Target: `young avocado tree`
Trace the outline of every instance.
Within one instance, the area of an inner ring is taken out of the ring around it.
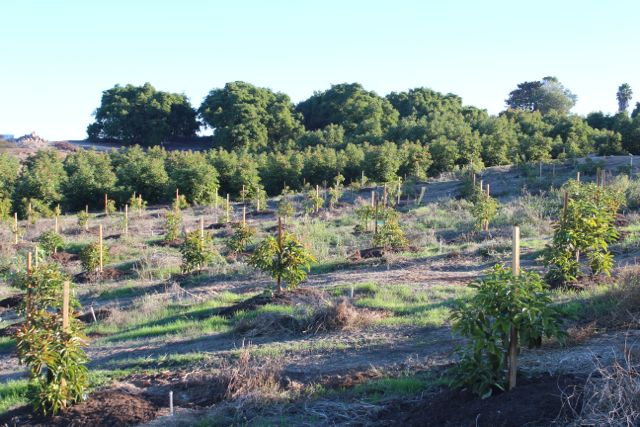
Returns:
[[[202,269],[212,263],[219,255],[216,250],[210,235],[199,230],[197,230],[186,233],[185,238],[179,249],[182,256],[182,271],[185,273],[190,273],[194,271]]]
[[[282,293],[283,289],[283,281],[288,289],[294,289],[299,283],[305,279],[310,268],[310,264],[316,261],[314,257],[294,235],[287,232],[282,229],[282,221],[279,217],[278,224],[278,233],[277,237],[270,236],[265,239],[259,244],[249,260],[249,264],[272,276],[276,281],[276,289],[278,293]]]
[[[468,340],[457,350],[460,357],[459,363],[453,368],[452,385],[457,387],[468,386],[475,393],[484,398],[490,396],[495,389],[509,390],[516,386],[517,355],[519,346],[535,347],[541,344],[543,336],[554,337],[562,340],[565,335],[561,328],[562,323],[559,311],[552,303],[551,295],[543,279],[535,272],[519,271],[519,230],[514,228],[514,262],[511,269],[497,264],[485,277],[478,279],[469,286],[477,291],[470,300],[458,301],[452,310],[451,318],[453,322],[452,329]]]
[[[345,179],[341,174],[338,174],[335,179],[334,186],[329,189],[329,209],[333,209],[334,205],[338,203],[344,192],[344,188],[343,184]]]
[[[472,215],[475,219],[475,226],[476,230],[488,231],[490,221],[494,219],[497,213],[499,206],[499,204],[497,200],[490,196],[489,191],[489,187],[487,184],[487,191],[480,187],[474,187],[474,190],[470,200],[473,204],[471,210]]]
[[[46,255],[50,255],[57,252],[57,250],[63,246],[64,242],[62,236],[55,231],[51,230],[52,231],[47,231],[41,234],[38,241],[40,245],[45,252]]]
[[[245,223],[238,223],[231,226],[234,228],[234,232],[227,240],[227,247],[230,253],[236,255],[245,251],[252,242],[256,234],[256,229],[250,226]]]
[[[41,264],[18,278],[19,285],[28,292],[22,309],[27,318],[15,334],[19,362],[26,365],[30,373],[30,384],[33,388],[30,398],[35,410],[44,415],[52,415],[69,406],[82,400],[88,384],[88,371],[85,365],[88,360],[83,348],[87,343],[87,338],[82,331],[82,323],[71,315],[71,307],[79,307],[79,303],[69,288],[71,284],[65,274],[54,264]]]
[[[374,235],[373,240],[373,245],[376,247],[384,247],[385,249],[397,251],[407,248],[409,242],[399,223],[399,213],[392,208],[384,208],[377,213],[376,221],[381,220],[384,222]]]
[[[554,226],[554,237],[545,255],[545,262],[549,269],[546,276],[547,281],[554,285],[564,285],[578,279],[581,274],[581,255],[585,254],[591,274],[598,274],[603,273],[609,276],[613,267],[614,259],[607,246],[618,238],[618,233],[615,226],[616,214],[625,198],[621,192],[594,183],[582,184],[578,181],[570,180],[565,187],[563,209],[559,220]]]

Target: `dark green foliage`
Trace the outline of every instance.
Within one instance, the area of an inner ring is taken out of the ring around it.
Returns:
[[[515,328],[519,345],[530,347],[540,346],[543,336],[564,338],[559,313],[552,303],[551,295],[538,273],[522,271],[519,276],[514,276],[510,269],[497,265],[483,278],[477,280],[469,286],[477,290],[476,294],[468,301],[459,301],[453,309],[451,316],[453,330],[469,340],[458,351],[461,360],[452,370],[452,384],[457,387],[469,387],[474,393],[487,398],[496,389],[505,390],[507,383],[506,375],[511,328]]]
[[[239,223],[233,225],[234,232],[233,232],[232,236],[228,238],[227,243],[227,247],[231,253],[236,254],[244,252],[247,248],[252,242],[256,234],[256,229],[245,224]]]
[[[554,77],[545,77],[540,81],[526,82],[519,84],[517,88],[510,93],[506,103],[510,108],[521,109],[527,111],[539,111],[543,114],[554,111],[567,113],[576,103],[577,97],[567,89]]]
[[[487,230],[489,225],[490,221],[494,219],[498,211],[499,205],[498,201],[492,197],[483,190],[476,186],[470,199],[473,204],[471,208],[471,212],[475,220],[475,226],[476,230]]]
[[[11,198],[15,188],[15,186],[18,176],[20,166],[18,158],[4,153],[0,153],[0,199],[6,200]]]
[[[47,231],[40,236],[38,240],[41,248],[44,250],[45,254],[49,255],[55,252],[63,246],[64,242],[62,236],[54,231]]]
[[[183,152],[174,151],[167,156],[166,169],[172,182],[172,186],[179,189],[180,193],[184,195],[188,203],[203,204],[208,204],[214,201],[219,187],[217,171],[207,160],[203,154],[191,151]]]
[[[196,119],[196,112],[185,95],[158,91],[150,83],[146,83],[142,86],[127,85],[123,87],[118,85],[103,92],[101,103],[95,113],[95,122],[88,126],[87,133],[90,140],[111,139],[131,143],[136,143],[146,145],[155,145],[165,141],[193,137],[200,126]]]
[[[109,249],[103,244],[101,249],[100,242],[94,242],[83,247],[79,254],[81,265],[84,271],[91,274],[95,273],[99,270],[100,262],[100,251],[102,248],[102,256],[103,266],[109,263]]]
[[[68,208],[73,210],[82,209],[87,204],[96,205],[103,200],[104,194],[112,194],[115,189],[117,179],[112,167],[110,157],[106,154],[101,153],[91,150],[71,154],[64,160],[64,167],[69,179],[64,184],[65,203]]]
[[[199,229],[186,234],[184,242],[180,245],[180,252],[182,256],[182,272],[189,273],[204,268],[210,264],[219,256],[213,244],[213,239],[207,234],[201,235]]]
[[[30,397],[35,410],[44,415],[52,415],[69,406],[82,400],[88,384],[88,372],[85,365],[88,359],[82,348],[87,345],[87,337],[83,334],[81,323],[71,315],[68,329],[63,329],[62,319],[63,283],[69,279],[54,264],[41,264],[20,280],[21,284],[31,294],[30,303],[26,308],[27,312],[26,320],[16,334],[18,360],[29,367],[30,381],[33,391]],[[71,308],[80,305],[71,292],[70,301]]]
[[[269,89],[256,87],[248,83],[238,81],[225,84],[225,88],[212,90],[204,100],[199,111],[206,124],[216,129],[213,139],[216,145],[230,150],[240,150],[258,151],[268,147],[274,149],[284,149],[293,147],[295,139],[304,132],[300,120],[300,115],[293,112],[293,105],[287,95],[273,92]]]
[[[124,194],[128,195],[134,193],[142,195],[146,201],[155,202],[168,199],[170,193],[169,189],[170,181],[168,174],[165,167],[166,152],[156,147],[145,152],[140,146],[135,146],[130,148],[120,150],[111,154],[112,158],[118,180],[118,185]]]
[[[28,203],[32,201],[32,208],[39,201],[43,211],[42,213],[48,216],[51,208],[61,202],[63,197],[63,188],[67,178],[60,156],[54,150],[42,150],[30,156],[24,161],[22,172],[17,181],[15,191],[13,196],[14,204],[21,218],[26,218]]]
[[[609,275],[613,267],[614,259],[608,248],[609,244],[617,239],[618,235],[615,225],[616,214],[624,199],[624,195],[613,189],[600,186],[593,183],[582,184],[572,180],[565,185],[564,189],[568,194],[569,198],[566,209],[554,226],[554,234],[552,242],[548,248],[545,257],[545,262],[549,269],[546,278],[552,284],[563,285],[577,280],[581,275],[581,256],[585,256],[592,274],[603,273]]]
[[[376,182],[388,182],[397,181],[397,174],[400,167],[401,161],[396,144],[390,142],[386,142],[379,146],[372,146],[367,149],[365,153],[364,166],[364,171],[367,177]]]

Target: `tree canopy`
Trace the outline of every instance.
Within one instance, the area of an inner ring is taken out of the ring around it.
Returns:
[[[548,76],[539,81],[525,82],[518,84],[517,88],[510,93],[508,98],[505,102],[509,108],[525,110],[526,111],[539,111],[543,114],[546,114],[553,110],[560,112],[567,113],[572,109],[577,100],[577,96],[563,86],[556,77]]]
[[[103,92],[100,105],[94,113],[95,121],[86,128],[90,140],[113,139],[128,143],[137,143],[145,145],[155,145],[169,139],[177,139],[194,137],[200,125],[196,119],[197,114],[185,95],[158,91],[150,83],[146,83],[142,86],[127,85],[123,87],[118,85]]]

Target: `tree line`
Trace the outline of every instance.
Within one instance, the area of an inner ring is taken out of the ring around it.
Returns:
[[[433,160],[430,175],[469,163],[487,166],[585,155],[593,152],[601,154],[640,153],[640,103],[628,114],[632,91],[628,84],[621,85],[616,95],[620,109],[616,115],[608,116],[600,112],[591,114],[586,118],[569,113],[578,98],[554,77],[546,77],[538,81],[520,83],[510,94],[506,102],[507,109],[496,116],[478,108],[463,105],[461,97],[453,94],[443,94],[427,88],[417,88],[402,92],[393,92],[383,97],[355,83],[334,85],[295,105],[287,95],[243,82],[232,82],[211,91],[196,110],[184,95],[158,91],[148,83],[141,86],[116,86],[103,92],[101,104],[95,112],[95,122],[88,126],[88,139],[154,146],[164,141],[179,141],[194,138],[198,130],[204,127],[213,129],[210,147],[245,153],[283,152],[317,146],[344,149],[349,144],[381,145],[388,141],[399,145],[407,141],[426,146]]]

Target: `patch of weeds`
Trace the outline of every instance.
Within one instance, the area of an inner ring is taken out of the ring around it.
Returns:
[[[28,384],[28,380],[24,379],[12,380],[0,384],[0,413],[5,412],[17,406],[27,404],[28,402],[27,395],[29,387]]]
[[[0,353],[7,353],[11,352],[16,349],[15,348],[15,339],[11,337],[0,337]]]
[[[207,359],[207,354],[200,352],[189,352],[191,353],[177,354],[166,354],[155,357],[151,356],[147,357],[128,358],[124,359],[113,360],[106,363],[106,366],[111,368],[128,369],[149,369],[172,368],[187,366]]]

